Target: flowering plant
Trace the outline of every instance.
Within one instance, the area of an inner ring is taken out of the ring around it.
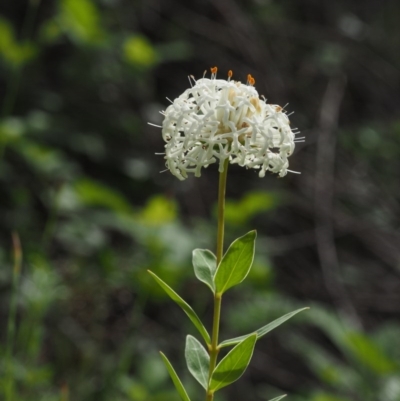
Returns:
[[[297,133],[291,129],[288,116],[281,106],[267,104],[265,99],[261,100],[254,86],[255,79],[249,74],[246,84],[231,80],[233,71],[229,71],[227,80],[216,79],[217,68],[213,67],[210,79],[204,77],[198,80],[189,77],[192,86],[181,95],[163,112],[162,136],[165,141],[165,156],[167,169],[181,180],[187,179],[188,172],[200,177],[202,167],[206,168],[213,163],[219,162],[218,220],[216,256],[210,250],[198,249],[193,250],[193,264],[195,276],[212,291],[214,302],[214,312],[211,336],[196,313],[179,295],[154,273],[149,272],[171,299],[181,307],[201,335],[204,345],[192,335],[186,336],[185,357],[189,371],[205,390],[205,401],[213,401],[215,392],[240,378],[250,362],[256,341],[281,324],[306,308],[299,309],[283,316],[251,333],[219,342],[219,331],[222,297],[226,291],[242,282],[249,273],[254,259],[256,231],[252,231],[237,239],[223,253],[225,196],[227,173],[229,163],[259,170],[259,176],[263,178],[267,170],[284,177],[288,171],[288,158],[293,152],[295,142],[303,138],[294,139]],[[190,401],[187,392],[167,357],[160,353],[182,401]],[[233,347],[222,360],[217,363],[219,351],[225,347]],[[270,401],[278,401],[285,396],[281,396]]]

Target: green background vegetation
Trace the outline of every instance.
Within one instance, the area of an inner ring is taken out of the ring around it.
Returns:
[[[191,265],[191,251],[195,248],[214,248],[216,232],[215,211],[218,174],[213,165],[201,177],[180,182],[163,168],[161,131],[146,122],[160,123],[160,111],[189,85],[187,75],[202,76],[204,71],[217,64],[222,79],[231,68],[235,79],[244,81],[248,73],[255,77],[257,90],[273,104],[288,105],[292,123],[307,136],[290,160],[291,168],[303,174],[259,179],[256,172],[232,167],[228,176],[227,243],[253,228],[258,230],[255,264],[245,284],[225,297],[221,339],[242,335],[296,308],[312,306],[258,342],[251,364],[243,379],[218,394],[217,401],[261,401],[288,392],[291,401],[400,401],[400,191],[400,56],[399,1],[348,1],[200,0],[17,0],[1,2],[0,9],[0,264],[0,398],[21,401],[168,401],[178,399],[158,352],[161,348],[170,358],[195,401],[203,398],[200,386],[186,372],[183,353],[185,334],[195,334],[185,315],[162,292],[145,271],[150,268],[189,301],[199,315],[211,324],[211,301],[208,288],[195,281]],[[22,244],[23,260],[20,277],[14,265],[11,232],[18,232]],[[15,305],[16,331],[8,321]]]

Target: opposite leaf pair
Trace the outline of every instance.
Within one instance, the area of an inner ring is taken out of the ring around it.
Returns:
[[[211,394],[239,379],[246,369],[251,359],[256,341],[263,336],[296,314],[308,308],[303,308],[287,314],[251,333],[231,339],[226,340],[218,344],[214,339],[214,349],[218,353],[219,349],[229,346],[235,347],[215,366],[210,367],[210,356],[209,352],[212,346],[210,336],[200,319],[194,311],[181,297],[156,275],[149,271],[152,276],[171,298],[175,302],[182,308],[204,339],[208,350],[193,336],[188,335],[186,340],[185,355],[188,368],[191,373],[205,389],[207,394]],[[232,287],[242,282],[250,271],[254,258],[256,231],[252,231],[234,241],[228,249],[218,266],[215,255],[211,251],[198,249],[193,251],[193,264],[196,277],[210,288],[214,295],[214,301],[222,298],[222,294]],[[165,355],[161,353],[163,359],[177,390],[183,401],[190,401],[185,389],[172,366]],[[270,401],[278,401],[285,396],[281,396]]]
[[[214,392],[230,384],[239,379],[246,369],[251,359],[257,338],[257,334],[253,333],[247,337],[233,348],[219,363],[214,370],[209,380],[209,368],[210,358],[208,353],[199,341],[192,336],[188,335],[186,341],[185,355],[188,368],[191,373],[195,378],[206,390]]]
[[[249,272],[253,263],[255,248],[256,231],[253,230],[233,242],[230,246],[217,267],[216,262],[216,257],[211,251],[207,250],[197,249],[193,251],[193,261],[194,271],[197,278],[208,286],[214,294],[221,295],[230,288],[240,283],[245,279]]]

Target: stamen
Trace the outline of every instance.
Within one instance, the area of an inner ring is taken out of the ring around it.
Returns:
[[[233,76],[233,72],[234,71],[230,70],[228,72],[228,81],[230,81],[232,76]]]
[[[193,87],[192,82],[193,80],[194,84],[196,84],[196,80],[194,76],[193,75],[189,75],[188,77],[190,85],[192,86],[190,87]]]
[[[149,125],[159,128],[162,128],[162,126],[158,125],[148,122],[148,126]]]
[[[214,79],[216,78],[216,76],[218,68],[217,67],[213,67],[209,70],[211,70],[211,78]]]
[[[254,86],[255,83],[255,79],[250,75],[252,74],[248,74],[247,79],[247,84],[251,86]]]

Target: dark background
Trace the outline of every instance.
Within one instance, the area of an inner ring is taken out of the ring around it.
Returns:
[[[197,335],[181,310],[164,295],[145,270],[151,269],[178,291],[210,326],[212,302],[208,288],[195,281],[190,262],[193,248],[215,248],[218,171],[214,165],[203,171],[202,177],[181,182],[164,170],[162,133],[146,122],[161,123],[160,111],[189,86],[187,75],[201,77],[208,68],[218,65],[220,79],[232,68],[235,79],[245,81],[249,72],[256,80],[256,89],[272,103],[287,107],[293,127],[298,127],[307,138],[290,159],[290,169],[302,172],[280,179],[271,174],[261,180],[255,172],[231,166],[228,178],[226,243],[254,228],[258,231],[256,261],[244,285],[231,290],[224,299],[221,338],[245,334],[298,307],[312,306],[259,341],[249,369],[240,381],[216,394],[216,401],[268,400],[286,392],[292,401],[400,401],[400,238],[399,230],[400,120],[400,2],[371,0],[360,1],[184,0],[12,0],[0,4],[0,86],[1,108],[0,135],[1,156],[0,167],[0,325],[0,388],[6,400],[37,401],[166,401],[178,399],[157,351],[161,349],[170,357],[194,401],[203,399],[202,389],[186,372],[183,355],[185,334]],[[24,254],[21,275],[13,290],[13,231],[19,234]],[[16,331],[6,329],[12,315],[12,299],[16,300]]]

